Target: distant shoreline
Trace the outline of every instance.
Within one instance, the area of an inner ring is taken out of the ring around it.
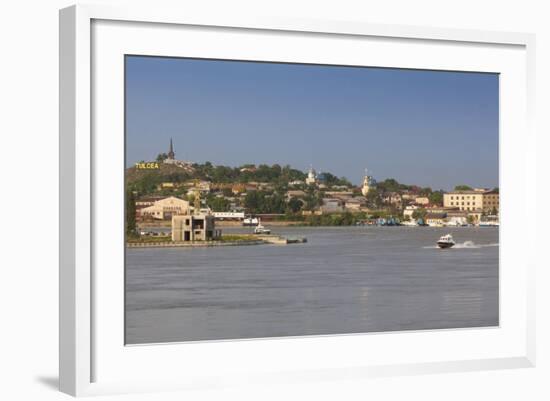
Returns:
[[[148,222],[143,222],[137,223],[137,227],[141,229],[146,228],[171,228],[171,220],[162,220],[164,221]],[[265,225],[272,226],[289,226],[298,225],[302,226],[304,225],[302,221],[270,221],[268,222],[264,222]],[[238,221],[220,220],[216,220],[216,227],[247,227],[242,225],[242,222]]]
[[[162,242],[127,242],[126,245],[127,248],[162,248],[185,247],[205,247],[228,246],[236,246],[261,245],[267,243],[262,240],[251,240],[249,241],[207,241],[185,242],[174,242],[170,241]]]

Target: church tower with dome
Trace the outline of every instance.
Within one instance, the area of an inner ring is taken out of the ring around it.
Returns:
[[[368,170],[366,168],[365,170],[365,175],[364,177],[362,186],[361,191],[363,195],[363,196],[367,196],[368,193],[371,187],[373,186],[374,182],[373,177],[368,174]]]
[[[315,171],[311,166],[308,172],[308,175],[305,181],[307,185],[312,185],[316,184],[317,180]]]

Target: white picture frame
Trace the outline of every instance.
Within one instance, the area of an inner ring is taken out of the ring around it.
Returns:
[[[340,57],[349,64],[366,65],[364,60],[351,57],[347,43],[367,43],[378,66],[499,72],[505,78],[501,84],[501,203],[504,217],[507,209],[528,206],[527,191],[511,191],[510,181],[535,189],[535,134],[532,128],[535,36],[529,34],[379,25],[355,22],[279,19],[229,20],[219,15],[187,15],[184,8],[170,11],[152,8],[114,8],[102,6],[79,5],[60,10],[60,390],[74,396],[125,392],[204,388],[266,382],[270,383],[393,375],[535,366],[534,271],[538,260],[531,244],[514,233],[515,217],[505,218],[501,234],[501,257],[510,267],[501,267],[501,310],[504,314],[501,327],[494,329],[442,330],[401,334],[356,335],[213,342],[206,344],[174,344],[125,347],[120,333],[122,329],[120,271],[98,272],[106,256],[117,251],[99,244],[103,240],[122,248],[116,233],[104,240],[97,237],[103,226],[98,208],[118,220],[122,203],[111,211],[105,209],[101,202],[102,185],[118,186],[117,177],[102,180],[107,170],[120,164],[120,136],[107,151],[105,135],[93,130],[120,126],[120,117],[104,114],[107,106],[115,113],[121,109],[120,70],[110,77],[109,66],[120,63],[120,54],[184,55],[190,51],[177,46],[176,41],[164,40],[172,35],[188,35],[191,28],[200,46],[193,49],[193,56],[216,52],[224,57],[293,61],[299,59],[299,46],[293,55],[276,52],[290,38],[301,47],[321,37],[328,46],[334,38],[341,42],[330,55],[308,55],[319,62],[329,62],[328,57]],[[256,37],[250,48],[242,47],[242,54],[226,45],[237,37],[247,39],[248,35],[260,35],[264,43],[273,45],[259,55]],[[183,377],[169,372],[183,346],[188,363]],[[438,359],[422,346],[433,344],[433,353],[450,342],[457,346]],[[413,345],[410,354],[393,355],[388,349],[405,342]],[[214,372],[200,360],[204,355],[220,359],[220,366]],[[379,349],[369,354],[370,359],[360,352],[341,357],[336,350]],[[426,60],[403,61],[410,47]],[[399,46],[404,52],[395,52],[384,58],[384,46]],[[290,361],[281,355],[301,355],[300,361]],[[261,354],[268,361],[262,366],[253,356]],[[215,42],[222,38],[227,42],[218,51]],[[106,81],[114,92],[107,95],[103,88]],[[457,54],[464,54],[464,62],[452,61]],[[107,105],[96,100],[101,97],[111,99]],[[534,222],[528,222],[530,232],[535,233]],[[167,366],[153,373],[151,366]],[[510,157],[515,157],[516,165],[509,165]],[[325,352],[322,358],[316,356],[321,349]],[[514,251],[505,245],[516,243]],[[464,345],[473,342],[470,350]]]

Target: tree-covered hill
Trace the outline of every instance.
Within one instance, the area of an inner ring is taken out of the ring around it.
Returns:
[[[237,167],[232,167],[220,165],[214,165],[208,161],[203,164],[195,164],[186,168],[173,164],[160,163],[157,163],[158,168],[146,168],[140,169],[134,166],[126,169],[126,183],[129,188],[133,188],[142,193],[147,193],[161,183],[166,182],[180,183],[194,179],[204,180],[216,183],[234,183],[263,182],[281,185],[292,181],[305,179],[306,174],[299,170],[286,166],[281,167],[280,165],[276,164],[270,166],[262,164],[258,166],[252,165],[245,165]]]

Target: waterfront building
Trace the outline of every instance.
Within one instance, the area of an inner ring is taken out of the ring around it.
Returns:
[[[154,205],[154,203],[167,197],[165,196],[148,196],[137,199],[135,203],[136,207],[136,209],[140,209]]]
[[[444,213],[446,214],[450,212],[460,211],[461,210],[457,207],[449,207],[435,206],[431,206],[424,209],[428,212],[426,213]]]
[[[430,226],[436,227],[440,227],[443,226],[446,221],[447,214],[445,213],[427,213],[425,217],[425,222]]]
[[[204,213],[195,214],[177,215],[172,216],[172,241],[176,242],[199,241],[206,241],[219,239],[221,236],[221,230],[217,230],[215,227],[215,218],[213,215]]]
[[[216,218],[214,219],[223,220],[237,220],[241,221],[245,218],[245,214],[244,211],[227,211],[225,212],[212,212],[212,215]]]
[[[190,213],[190,206],[188,201],[172,196],[155,201],[151,206],[140,208],[140,217],[145,218],[149,217],[158,220],[166,220],[170,219],[175,215],[180,215]]]
[[[321,213],[325,214],[336,213],[340,213],[344,211],[343,203],[340,199],[334,198],[323,198],[322,200],[322,204],[320,208]]]
[[[470,211],[481,211],[485,213],[490,213],[494,211],[499,212],[499,195],[498,191],[495,191],[483,189],[473,189],[475,190],[453,191],[444,194],[444,207],[457,207],[461,210]]]
[[[459,226],[466,225],[468,222],[468,214],[466,211],[454,210],[456,211],[451,211],[447,212],[447,225],[452,225],[452,226],[456,225]]]

